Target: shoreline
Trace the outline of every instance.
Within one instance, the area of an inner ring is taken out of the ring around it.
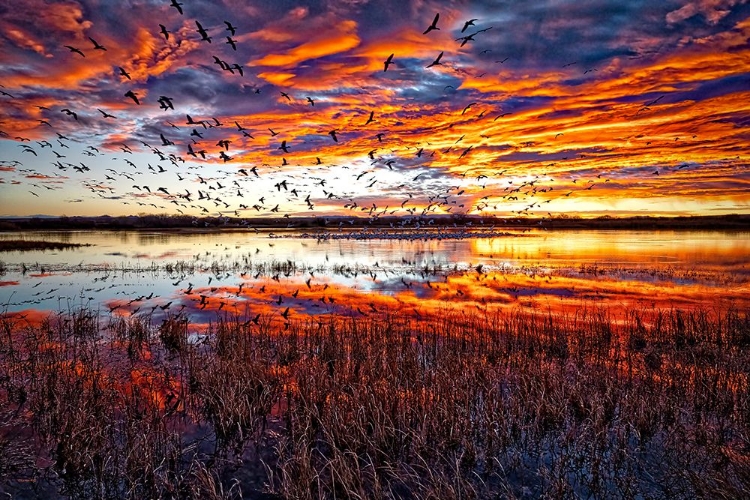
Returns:
[[[261,218],[247,218],[172,216],[145,216],[39,217],[0,218],[0,232],[59,230],[124,230],[145,231],[150,230],[200,233],[221,231],[298,230],[325,230],[334,231],[340,229],[428,230],[439,229],[487,230],[500,229],[510,230],[540,228],[548,230],[572,229],[617,230],[740,230],[750,231],[750,214],[734,214],[718,216],[699,216],[659,217],[643,216],[618,218],[606,216],[588,219],[573,217],[533,218],[519,218],[476,216],[448,216],[380,217],[373,218],[352,216]]]

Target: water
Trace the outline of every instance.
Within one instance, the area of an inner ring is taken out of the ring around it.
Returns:
[[[0,277],[0,307],[4,312],[24,315],[30,320],[83,307],[123,316],[149,314],[158,317],[181,312],[200,325],[226,312],[248,315],[267,314],[281,321],[307,314],[369,315],[386,311],[417,315],[453,308],[484,311],[500,308],[563,310],[590,305],[618,308],[747,307],[750,303],[750,233],[721,231],[537,231],[504,233],[494,237],[441,240],[389,239],[318,239],[305,237],[299,232],[143,232],[87,231],[1,233],[0,238],[57,241],[92,245],[64,251],[11,252],[0,254],[4,272]]]

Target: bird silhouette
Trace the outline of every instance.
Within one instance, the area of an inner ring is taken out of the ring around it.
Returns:
[[[463,110],[461,114],[464,115],[466,111],[467,111],[473,106],[477,104],[476,102],[471,102],[473,103],[469,103]]]
[[[384,63],[384,70],[382,71],[386,72],[391,64],[393,64],[393,60],[394,54],[392,53],[386,60]]]
[[[78,118],[77,113],[74,112],[67,108],[64,108],[60,110],[60,111],[67,114],[67,115],[72,116],[77,122]]]
[[[479,19],[471,19],[467,21],[466,21],[462,29],[461,28],[461,33],[465,32],[465,31],[469,26],[473,26],[475,21]]]
[[[90,41],[94,44],[94,48],[95,50],[99,50],[106,51],[107,50],[103,45],[99,44],[96,40],[91,37],[88,37]]]
[[[211,39],[208,35],[207,31],[203,28],[199,21],[196,20],[195,22],[198,28],[196,31],[201,35],[202,39],[203,40],[208,42],[211,43]]]
[[[159,24],[160,28],[160,32],[165,38],[165,40],[169,40],[169,33],[170,33],[167,29],[163,24]]]
[[[460,45],[460,47],[462,47],[466,45],[469,41],[474,41],[474,36],[475,36],[480,33],[485,32],[491,29],[492,29],[492,27],[488,27],[466,36],[457,38],[455,39],[456,41],[460,40],[462,41]]]
[[[224,21],[227,27],[226,30],[229,31],[233,37],[236,34],[236,30],[237,28],[231,24],[232,23],[228,21]]]
[[[338,141],[336,134],[337,131],[335,130],[333,130],[327,133],[332,137],[332,138],[335,142],[339,142]]]
[[[171,0],[170,6],[176,8],[179,13],[179,14],[183,15],[183,11],[181,7],[183,4],[176,1],[178,0]]]
[[[172,101],[172,100],[173,99],[163,95],[159,97],[158,102],[160,103],[160,107],[165,110],[170,109],[174,110],[173,102]]]
[[[78,54],[82,56],[83,57],[85,57],[85,54],[79,49],[75,47],[68,45],[64,45],[64,47],[68,48],[70,51]]]
[[[139,100],[136,94],[131,90],[130,90],[124,94],[126,97],[130,97],[137,105],[141,105],[140,104]]]
[[[436,13],[436,14],[431,24],[422,34],[426,34],[433,30],[437,30],[441,29],[437,27],[437,23],[439,19],[439,13]]]
[[[426,66],[426,68],[429,68],[438,65],[442,65],[442,63],[440,61],[442,57],[444,52],[441,52],[433,62]]]

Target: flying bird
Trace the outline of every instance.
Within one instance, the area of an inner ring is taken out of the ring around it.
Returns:
[[[236,51],[237,50],[236,45],[236,43],[237,41],[228,36],[227,38],[227,42],[224,43],[231,45],[232,49]]]
[[[478,31],[466,36],[457,38],[456,37],[455,41],[462,40],[460,47],[464,47],[463,46],[470,41],[474,41],[474,36],[475,36],[480,33],[485,32],[493,28],[489,27]]]
[[[124,68],[120,67],[119,66],[120,75],[125,77],[129,80],[131,80],[131,76],[130,75]]]
[[[281,149],[282,150],[286,153],[290,152],[286,143],[286,141],[285,139],[277,149]]]
[[[96,40],[91,37],[88,37],[90,41],[94,44],[94,48],[95,50],[99,50],[106,51],[107,50],[103,45],[99,44]]]
[[[165,41],[169,39],[169,33],[170,33],[167,29],[163,24],[159,24],[160,28],[160,32],[165,37]]]
[[[441,52],[435,60],[427,66],[425,67],[427,68],[434,67],[432,66],[438,65],[442,65],[442,63],[440,61],[443,55],[443,52]]]
[[[124,94],[126,97],[130,97],[137,105],[141,105],[140,104],[139,100],[136,94],[131,90],[130,90]]]
[[[231,32],[232,37],[233,36],[236,34],[236,30],[237,28],[231,24],[232,23],[228,21],[224,21],[227,27],[226,30]]]
[[[175,7],[179,13],[179,14],[183,15],[183,11],[181,7],[182,3],[177,2],[177,0],[171,0],[171,2],[170,6]]]
[[[223,70],[227,70],[229,69],[229,65],[225,61],[214,55],[213,57],[214,61],[214,64],[218,64],[221,68]]]
[[[474,105],[478,103],[474,102],[471,102],[473,103],[468,104],[463,110],[461,114],[464,115],[466,111]]]
[[[394,54],[392,53],[386,60],[384,63],[384,72],[386,72],[391,64],[393,64],[393,60]]]
[[[332,138],[335,142],[339,142],[338,141],[336,134],[337,131],[335,130],[333,130],[327,133],[332,137]]]
[[[78,118],[77,113],[76,113],[72,111],[67,108],[64,108],[60,110],[60,111],[65,113],[70,116],[72,116],[77,122]]]
[[[437,27],[437,23],[439,19],[439,13],[436,13],[431,25],[422,33],[426,34],[433,30],[438,30],[441,29]]]
[[[199,21],[196,20],[195,22],[198,28],[196,31],[201,35],[202,39],[210,43],[211,43],[211,39],[208,35],[207,31],[203,28]]]
[[[374,118],[374,111],[371,111],[369,116],[365,124],[366,125],[367,125],[375,121]]]
[[[470,26],[474,26],[474,21],[479,20],[477,19],[471,19],[467,21],[466,21],[461,31],[461,33],[465,32],[466,29]]]
[[[111,114],[106,113],[106,112],[99,108],[96,109],[102,113],[104,118],[115,118],[117,117]]]
[[[172,102],[172,98],[163,95],[159,97],[158,101],[160,104],[160,108],[165,110],[170,109],[174,110],[174,107]]]
[[[65,45],[63,46],[67,48],[72,52],[73,52],[77,53],[83,57],[85,57],[85,54],[79,49],[75,47],[69,45]]]

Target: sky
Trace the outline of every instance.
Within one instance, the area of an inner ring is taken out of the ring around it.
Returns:
[[[157,214],[225,217],[354,216],[469,214],[506,216],[699,215],[750,213],[750,7],[745,0],[572,0],[438,2],[401,0],[241,1],[175,0],[87,1],[30,0],[0,3],[0,216]]]

